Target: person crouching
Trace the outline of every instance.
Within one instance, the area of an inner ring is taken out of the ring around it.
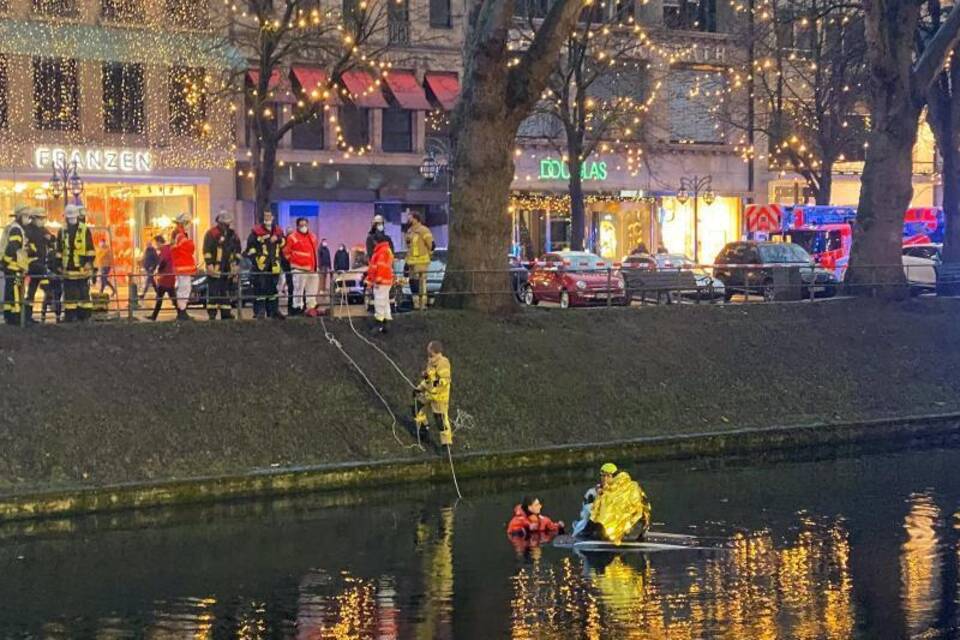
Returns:
[[[373,288],[373,301],[375,322],[380,333],[387,333],[389,323],[392,319],[390,303],[390,291],[393,285],[394,279],[393,263],[394,257],[389,240],[385,235],[381,235],[377,239],[369,264],[367,272],[367,281]]]

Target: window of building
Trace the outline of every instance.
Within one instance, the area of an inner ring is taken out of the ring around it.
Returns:
[[[203,68],[182,67],[178,66],[172,68],[170,72],[170,90],[169,101],[171,130],[175,135],[186,136],[199,136],[204,132],[206,125],[206,101],[205,72]]]
[[[544,18],[549,10],[550,0],[517,0],[515,7],[516,16],[523,18]]]
[[[0,129],[5,129],[9,127],[8,112],[8,79],[6,58],[0,55]]]
[[[292,130],[292,144],[294,149],[313,150],[322,150],[325,146],[325,119],[322,111],[312,118],[295,126]]]
[[[413,112],[409,110],[398,108],[383,109],[382,126],[382,144],[384,152],[413,152]]]
[[[452,26],[451,11],[451,5],[450,0],[430,0],[429,9],[429,16],[430,26],[434,28],[449,28]]]
[[[101,17],[106,20],[120,22],[142,22],[145,18],[145,12],[143,0],[101,0]]]
[[[690,69],[674,69],[668,79],[669,87],[670,141],[685,143],[722,143],[723,137],[716,110],[724,87],[722,72],[701,71]]]
[[[339,116],[344,145],[355,148],[366,146],[370,143],[369,128],[369,109],[365,108],[357,107],[353,105],[343,105],[339,111]]]
[[[79,129],[79,103],[78,62],[73,59],[39,57],[33,59],[34,113],[36,126],[42,130],[75,131]]]
[[[104,126],[106,133],[134,133],[139,134],[144,132],[144,79],[143,64],[105,63],[103,67],[103,92]]]
[[[663,0],[663,16],[665,26],[670,29],[712,32],[717,32],[717,21],[716,0]]]
[[[184,28],[199,29],[205,27],[208,23],[208,3],[203,0],[165,0],[165,12],[167,17],[174,26]]]
[[[75,17],[79,15],[79,10],[77,0],[33,0],[33,12],[39,15],[54,17]]]
[[[343,20],[347,25],[356,24],[361,19],[360,0],[342,0],[342,16]]]
[[[388,34],[390,44],[397,45],[406,45],[410,44],[410,32],[409,9],[408,0],[391,0],[387,6]]]

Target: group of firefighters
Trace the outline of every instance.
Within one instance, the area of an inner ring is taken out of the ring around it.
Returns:
[[[207,311],[209,318],[233,319],[234,298],[231,294],[239,275],[242,256],[250,260],[255,317],[285,319],[279,304],[279,281],[286,271],[292,290],[289,315],[318,316],[321,276],[330,266],[319,263],[324,250],[305,218],[297,218],[295,230],[285,235],[268,209],[259,224],[254,225],[243,248],[229,212],[221,211],[203,238],[202,252],[207,281]],[[4,228],[0,250],[2,254],[3,308],[6,323],[19,325],[23,312],[27,323],[33,323],[33,305],[38,287],[44,288],[44,311],[52,305],[58,318],[62,309],[65,322],[88,320],[93,308],[89,283],[95,276],[96,249],[83,205],[69,204],[65,209],[66,224],[53,235],[46,226],[46,211],[37,207],[18,207],[13,214],[14,221]],[[153,281],[157,296],[152,320],[157,318],[165,294],[175,302],[178,320],[190,320],[187,309],[198,268],[188,214],[177,215],[169,244],[158,235],[160,269]],[[375,215],[367,240],[368,283],[373,289],[376,329],[384,334],[392,318],[389,294],[394,283],[393,242],[384,230],[384,218]],[[406,264],[410,273],[414,309],[427,307],[426,277],[434,247],[433,238],[419,213],[412,213],[403,228],[408,249]]]

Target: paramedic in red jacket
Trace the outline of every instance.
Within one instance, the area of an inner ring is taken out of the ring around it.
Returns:
[[[390,303],[390,292],[394,280],[393,263],[394,257],[389,239],[386,235],[381,232],[375,239],[375,246],[368,266],[366,280],[368,285],[373,287],[373,295],[374,315],[379,333],[387,333],[387,325],[392,319]]]
[[[291,315],[300,315],[304,313],[304,297],[306,297],[307,316],[313,317],[317,315],[318,297],[320,278],[318,271],[318,260],[319,244],[316,237],[309,229],[307,218],[301,217],[296,220],[297,228],[287,236],[282,252],[290,264],[293,282],[293,297]]]
[[[176,294],[177,320],[189,320],[190,318],[186,311],[189,301],[193,279],[196,274],[195,247],[194,241],[190,238],[187,228],[190,219],[186,213],[180,213],[176,219],[176,225],[171,246],[171,255],[173,263],[173,268],[176,275]]]
[[[564,532],[564,525],[562,521],[555,522],[541,513],[542,507],[541,501],[536,496],[525,496],[520,504],[515,507],[514,515],[507,526],[507,532],[509,536],[538,537],[539,541],[546,542],[551,538]]]

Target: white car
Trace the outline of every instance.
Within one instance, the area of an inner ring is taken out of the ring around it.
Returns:
[[[938,270],[941,263],[941,255],[942,245],[935,244],[904,245],[902,258],[905,275],[912,291],[917,294],[936,288]]]
[[[334,278],[334,286],[335,302],[339,304],[345,292],[348,304],[361,304],[364,300],[364,282],[366,274],[366,267],[352,269],[352,270],[344,272],[338,272]]]

